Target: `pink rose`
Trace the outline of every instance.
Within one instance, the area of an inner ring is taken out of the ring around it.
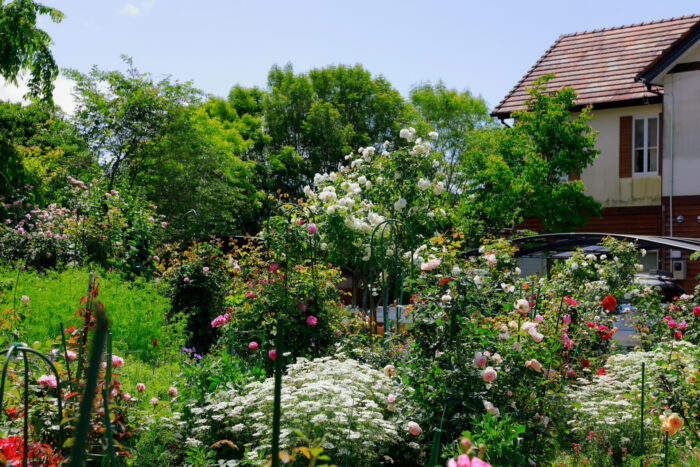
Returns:
[[[678,324],[678,328],[681,330],[683,330],[685,329],[687,324],[686,321],[683,321]]]
[[[126,400],[127,401],[131,400],[131,395],[128,393],[122,393],[121,395],[122,399]]]
[[[144,392],[146,387],[144,383],[138,383],[137,382],[136,387],[139,392]]]
[[[76,359],[77,357],[77,356],[76,352],[69,350],[67,350],[66,353],[68,360],[72,361]]]
[[[268,357],[273,361],[277,360],[276,359],[276,350],[274,349],[268,351]]]
[[[532,359],[525,362],[525,365],[529,367],[535,371],[540,372],[542,368],[542,367],[541,363],[537,360],[536,359]]]
[[[307,324],[311,326],[315,326],[317,323],[317,318],[312,315],[309,315],[306,320]]]
[[[477,352],[475,355],[473,362],[476,367],[481,368],[485,367],[486,363],[487,362],[486,357],[483,356],[481,352]]]
[[[396,401],[396,396],[392,394],[387,397],[388,401],[388,402],[393,403]]]
[[[248,345],[249,349],[254,350],[258,347],[258,343],[254,341],[251,341]]]
[[[186,283],[189,283],[190,282],[190,278],[188,277],[186,277],[182,280]]]
[[[178,392],[177,388],[173,387],[170,387],[168,390],[168,394],[172,397],[173,397],[177,396]]]
[[[112,366],[114,367],[118,367],[123,365],[124,363],[124,359],[121,357],[114,355],[112,355],[111,360]]]
[[[273,273],[277,271],[278,269],[278,265],[276,263],[272,263],[269,267],[269,271]]]
[[[487,382],[491,382],[495,380],[497,376],[497,372],[491,367],[487,367],[481,374],[482,378]]]
[[[56,388],[57,386],[57,380],[55,376],[56,375],[50,374],[52,375],[42,375],[37,378],[37,382],[42,386],[48,386],[52,388]]]
[[[420,435],[422,431],[422,428],[415,422],[412,421],[408,423],[408,431],[412,434],[416,436]]]
[[[159,400],[157,397],[152,397],[149,402],[151,405],[156,406],[158,404]]]
[[[167,227],[168,223],[166,221],[162,221],[164,222],[161,222],[161,226],[164,228]]]
[[[317,228],[316,224],[310,223],[307,228],[308,234],[312,235],[316,233],[317,232]]]
[[[206,266],[202,268],[203,273],[205,273],[205,274],[209,272],[210,270],[210,268]]]

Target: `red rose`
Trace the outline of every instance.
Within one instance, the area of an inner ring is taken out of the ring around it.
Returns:
[[[596,371],[596,374],[599,375],[604,375],[605,373],[605,369],[606,368],[602,367]]]
[[[442,278],[438,283],[440,285],[444,285],[450,282],[453,279],[450,277],[444,277],[446,278]]]
[[[584,368],[586,368],[590,367],[590,363],[588,359],[584,359],[580,361],[582,362],[581,363]]]
[[[612,295],[608,295],[603,299],[602,304],[603,308],[608,311],[612,311],[615,307],[617,302],[616,301],[615,297],[612,296]]]
[[[585,324],[587,327],[594,328],[596,327],[596,323],[591,321],[586,321]]]
[[[676,331],[674,334],[674,338],[677,340],[680,340],[682,336],[682,333],[680,331]]]

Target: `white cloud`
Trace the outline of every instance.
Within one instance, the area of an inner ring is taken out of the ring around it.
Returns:
[[[120,11],[119,9],[119,13],[124,14],[131,16],[138,16],[140,13],[140,9],[136,6],[130,3],[127,3]]]
[[[75,100],[72,93],[74,82],[63,76],[59,76],[54,83],[55,88],[53,94],[54,103],[59,106],[66,114],[71,115],[75,112]],[[21,78],[17,85],[10,84],[0,77],[0,100],[15,102],[20,102],[24,104],[28,104],[28,102],[24,97],[28,90],[26,83],[26,78]]]

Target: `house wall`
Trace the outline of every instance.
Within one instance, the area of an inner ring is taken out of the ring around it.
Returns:
[[[673,196],[680,196],[700,195],[700,70],[675,73],[669,73],[664,78],[664,89],[665,93],[664,102],[663,192],[663,196],[669,196],[670,190],[671,164],[671,150],[670,137],[673,130]],[[671,119],[674,123],[671,129]],[[696,54],[700,55],[700,48]],[[695,61],[700,61],[698,56]],[[670,116],[673,111],[673,119]]]
[[[661,177],[657,175],[633,176],[629,178],[620,178],[619,162],[620,142],[620,117],[627,116],[639,117],[646,116],[657,116],[662,110],[661,104],[652,104],[648,105],[595,110],[589,124],[598,134],[596,146],[601,152],[592,165],[583,170],[581,179],[586,187],[586,194],[592,196],[606,207],[640,206],[659,205],[661,201]]]

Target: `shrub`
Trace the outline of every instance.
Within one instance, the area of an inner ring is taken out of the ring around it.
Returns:
[[[373,465],[384,457],[410,456],[413,451],[415,460],[417,444],[408,442],[418,438],[408,432],[408,416],[411,412],[408,393],[400,384],[399,380],[373,368],[340,356],[336,358],[327,357],[314,360],[299,359],[295,364],[289,365],[282,387],[282,415],[280,440],[282,448],[290,450],[304,442],[304,438],[323,438],[322,447],[338,464],[344,458],[353,465]],[[247,460],[252,461],[261,459],[261,465],[265,463],[263,454],[269,454],[272,424],[274,377],[261,382],[251,383],[242,390],[231,390],[219,392],[208,397],[208,405],[192,411],[197,416],[191,433],[200,442],[207,444],[224,439],[232,441],[240,447],[245,446]],[[396,397],[395,402],[389,402],[390,394]],[[393,452],[392,446],[402,446]]]

